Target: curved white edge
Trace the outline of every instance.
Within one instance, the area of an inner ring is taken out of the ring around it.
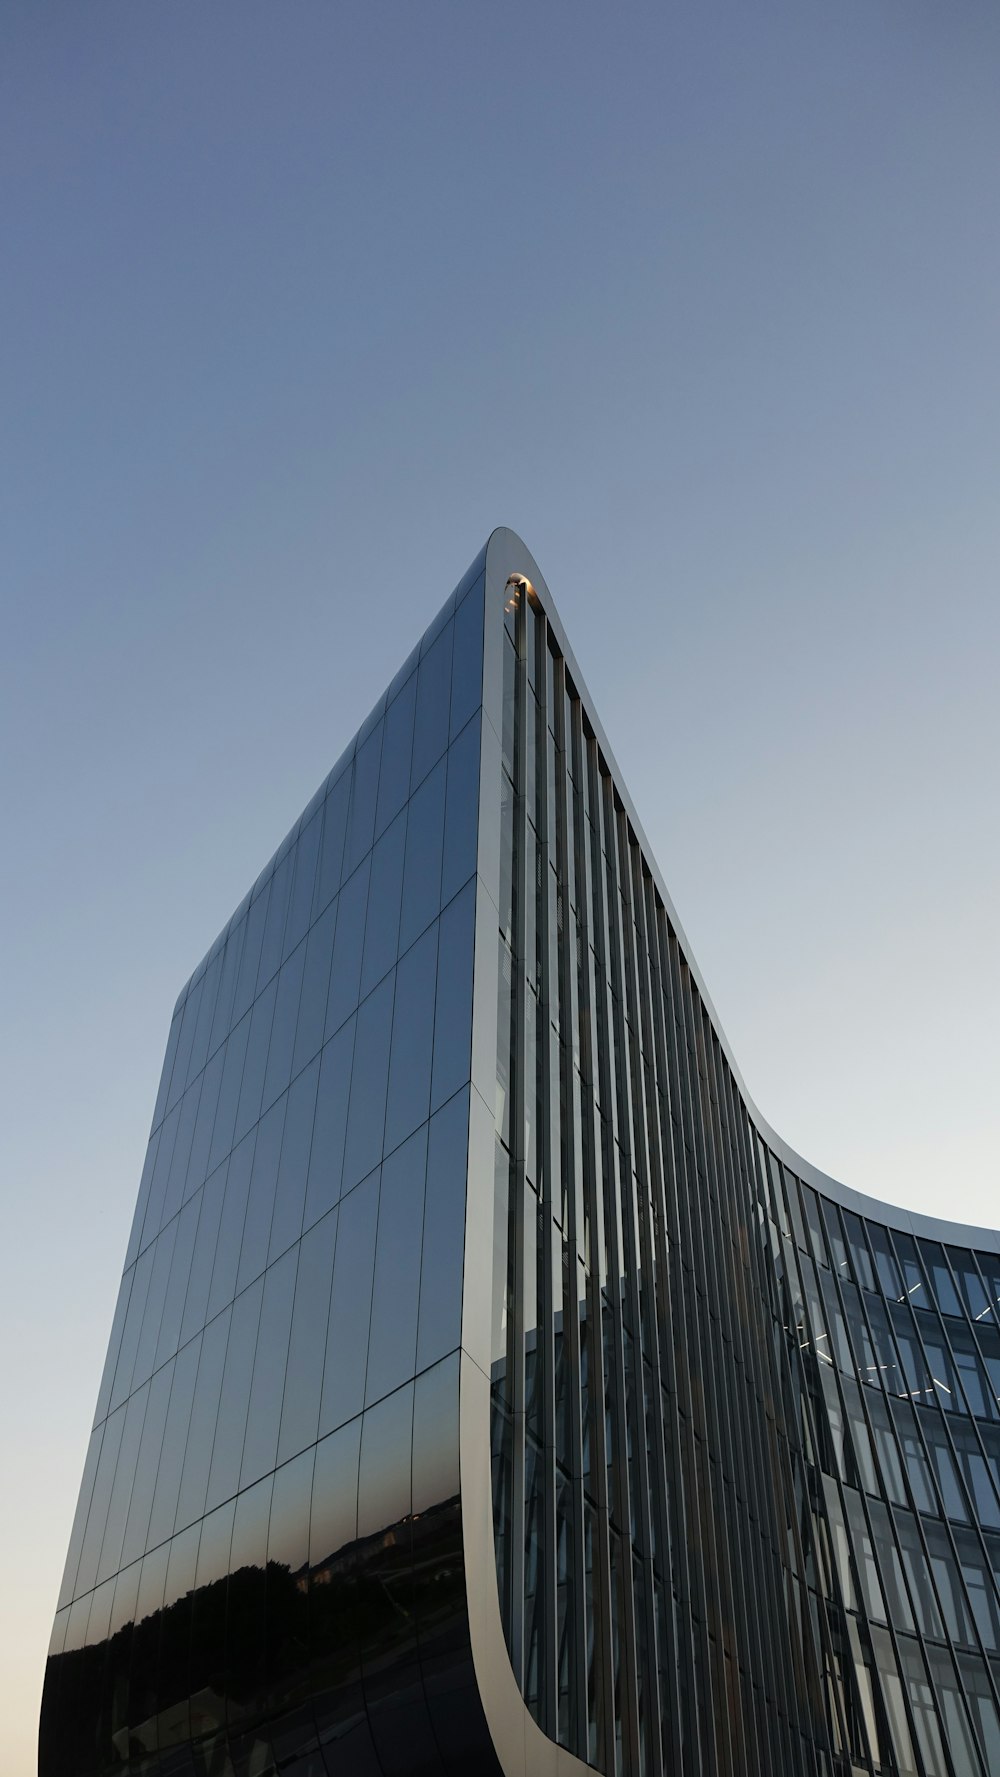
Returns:
[[[850,1210],[906,1232],[956,1245],[1000,1252],[1000,1229],[983,1228],[926,1215],[866,1195],[846,1186],[798,1154],[773,1128],[761,1114],[747,1088],[644,831],[570,645],[551,594],[529,550],[512,530],[501,528],[492,533],[486,548],[487,587],[503,593],[509,574],[521,574],[534,586],[589,719],[620,799],[748,1111],[762,1137],[784,1164],[814,1188]]]

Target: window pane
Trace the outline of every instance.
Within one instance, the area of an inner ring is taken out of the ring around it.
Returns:
[[[434,1028],[434,1013],[437,970],[437,930],[435,926],[424,933],[399,962],[396,975],[385,1133],[385,1151],[390,1152],[427,1118],[429,1110]]]
[[[438,914],[440,903],[445,809],[446,761],[441,761],[411,797],[408,812],[399,944],[404,951]]]
[[[373,1174],[359,1185],[341,1204],[334,1270],[320,1421],[321,1435],[362,1410],[370,1315],[378,1196],[378,1174]]]
[[[459,1094],[430,1120],[421,1267],[417,1368],[421,1371],[460,1343],[463,1277],[468,1135],[468,1093]]]
[[[377,1400],[413,1376],[415,1363],[427,1132],[422,1128],[382,1164],[366,1389],[366,1402]]]
[[[394,980],[389,975],[362,1005],[358,1013],[344,1158],[343,1189],[347,1190],[377,1164],[381,1156],[384,1132]]]
[[[301,1233],[320,1064],[318,1056],[294,1081],[287,1095],[277,1185],[269,1239],[268,1256],[271,1261],[285,1250]]]
[[[327,1035],[332,1034],[356,1008],[358,1002],[370,868],[370,860],[366,860],[344,886],[340,894],[325,1028]]]
[[[308,1165],[308,1186],[306,1192],[304,1226],[309,1227],[340,1199],[343,1171],[343,1160],[354,1048],[356,1020],[352,1018],[328,1043],[320,1058],[314,1131]]]
[[[317,1436],[333,1274],[338,1212],[334,1209],[303,1237],[300,1247],[290,1338],[288,1369],[289,1384],[283,1400],[277,1460],[282,1462],[314,1441]]]
[[[376,845],[373,852],[365,929],[364,952],[360,991],[364,997],[393,965],[397,953],[406,820],[405,814],[400,814]]]
[[[412,675],[386,711],[375,828],[376,835],[382,833],[406,802],[409,783],[417,676]]]
[[[472,976],[475,909],[475,884],[473,880],[441,915],[432,1086],[432,1109],[436,1109],[469,1079],[471,1059]]]
[[[276,1262],[264,1276],[264,1289],[239,1482],[241,1489],[274,1467],[276,1460],[298,1255],[293,1248]]]

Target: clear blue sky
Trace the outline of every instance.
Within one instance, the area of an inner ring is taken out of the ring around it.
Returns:
[[[746,1078],[763,1112],[807,1156],[860,1189],[971,1220],[1000,1221],[997,1008],[1000,469],[1000,17],[994,0],[685,1],[647,6],[397,3],[7,0],[0,23],[0,474],[3,863],[3,1461],[5,1772],[29,1777],[42,1663],[171,1008],[179,986],[486,535],[500,521],[520,531],[545,572]]]

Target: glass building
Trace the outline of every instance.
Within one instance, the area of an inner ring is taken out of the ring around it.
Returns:
[[[907,1214],[841,1187],[794,1154],[760,1116],[744,1088],[537,567],[518,538],[495,533],[183,989],[173,1019],[51,1643],[41,1720],[40,1777],[356,1777],[567,1777],[592,1767],[612,1777],[998,1777],[1000,1760],[1000,1235]]]

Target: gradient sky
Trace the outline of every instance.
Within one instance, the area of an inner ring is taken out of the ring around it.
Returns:
[[[998,1003],[1000,676],[1000,14],[994,0],[681,1],[650,6],[243,0],[141,4],[6,0],[0,21],[0,470],[4,1003],[0,1061],[3,1222],[3,1764],[8,1777],[30,1777],[42,1665],[172,1005],[187,975],[495,523],[519,530],[544,571],[746,1080],[763,1113],[808,1158],[863,1191],[971,1221],[1000,1222]]]

